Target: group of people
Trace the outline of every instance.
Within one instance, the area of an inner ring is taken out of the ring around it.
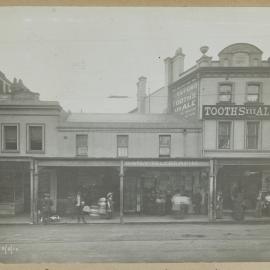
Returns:
[[[176,190],[175,194],[173,195],[171,199],[172,207],[172,211],[175,216],[182,217],[189,212],[189,208],[194,214],[207,214],[208,206],[208,197],[207,193],[202,190],[199,190],[190,196],[188,196],[186,192],[181,192],[180,190]],[[194,208],[190,208],[191,206]]]
[[[260,191],[257,198],[256,209],[256,217],[261,218],[259,217],[266,216],[270,216],[270,192],[268,191],[266,192]]]
[[[82,220],[83,223],[86,223],[85,216],[87,213],[91,213],[91,207],[85,204],[85,201],[80,191],[78,191],[76,195],[75,202],[75,206],[77,221],[79,224]],[[112,218],[113,216],[113,193],[109,192],[104,198],[100,198],[99,202],[98,202],[100,209],[99,213],[105,214],[107,218]]]
[[[43,223],[44,224],[48,224],[56,219],[60,219],[57,215],[53,215],[52,206],[53,206],[53,202],[51,198],[49,193],[45,193],[42,199],[38,201],[38,216],[39,222]],[[80,190],[76,194],[74,201],[74,209],[76,214],[77,222],[80,223],[81,221],[86,224],[86,222],[85,216],[88,211],[86,210],[91,208],[89,206],[85,204],[85,200]],[[108,218],[112,218],[113,214],[113,195],[110,191],[106,196],[107,197],[101,198],[104,202],[105,203],[101,206],[101,202],[99,206],[104,208],[104,212]]]

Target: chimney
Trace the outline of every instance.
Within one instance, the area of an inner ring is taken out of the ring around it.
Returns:
[[[182,72],[183,73],[184,71],[184,60],[185,56],[182,51],[182,48],[178,48],[175,53],[174,57],[172,59],[172,82],[174,82],[178,80]]]
[[[146,86],[147,78],[142,76],[138,79],[137,86],[137,103],[138,113],[145,113],[145,106],[146,90]]]
[[[182,51],[182,48],[178,48],[176,51],[174,56],[172,57],[168,57],[164,60],[165,68],[165,85],[167,85],[167,86],[174,82],[178,80],[182,72],[183,74],[184,70],[184,60],[185,56]]]

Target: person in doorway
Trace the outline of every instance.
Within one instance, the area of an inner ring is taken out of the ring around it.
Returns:
[[[237,221],[242,221],[244,220],[245,204],[244,198],[244,194],[241,189],[239,191],[236,196],[234,200],[233,214],[233,218]]]
[[[166,213],[166,214],[170,214],[172,210],[172,203],[171,198],[172,200],[172,195],[170,190],[169,189],[166,193],[166,207],[165,205],[166,211],[165,209]]]
[[[194,213],[196,214],[200,214],[201,212],[201,210],[202,196],[200,192],[196,192],[193,197],[192,202],[194,206]]]
[[[77,222],[80,223],[81,219],[83,223],[86,223],[84,214],[83,209],[83,208],[85,204],[85,203],[82,198],[81,193],[82,192],[78,191],[76,197],[75,203],[77,219]]]
[[[223,217],[223,196],[221,191],[220,190],[217,194],[216,203],[216,218],[218,219],[222,219]]]
[[[53,202],[50,198],[50,194],[49,193],[45,193],[43,198],[40,203],[41,222],[44,224],[48,224],[49,223],[49,219],[51,214],[51,208],[53,204]]]
[[[259,193],[256,199],[256,206],[255,213],[255,217],[260,218],[262,217],[263,206],[264,204],[263,199],[263,195],[262,191],[259,191]]]

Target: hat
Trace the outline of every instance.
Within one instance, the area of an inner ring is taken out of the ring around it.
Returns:
[[[107,195],[107,197],[112,196],[113,195],[110,191]]]

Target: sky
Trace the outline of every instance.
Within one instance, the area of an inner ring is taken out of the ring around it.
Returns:
[[[136,84],[140,76],[147,76],[147,87],[149,92],[153,92],[164,85],[164,58],[173,56],[177,48],[181,47],[185,56],[185,70],[194,65],[201,55],[200,47],[206,44],[210,48],[207,55],[212,56],[213,60],[217,59],[217,54],[225,47],[233,43],[246,42],[257,46],[264,52],[263,59],[267,60],[270,56],[270,8],[231,8],[151,7],[132,7],[128,8],[120,7],[0,7],[0,69],[12,81],[14,77],[22,79],[24,83],[30,90],[40,93],[40,100],[57,100],[65,110],[77,112],[114,113],[125,113],[136,107]],[[110,99],[109,95],[122,95],[129,97],[125,99]]]

